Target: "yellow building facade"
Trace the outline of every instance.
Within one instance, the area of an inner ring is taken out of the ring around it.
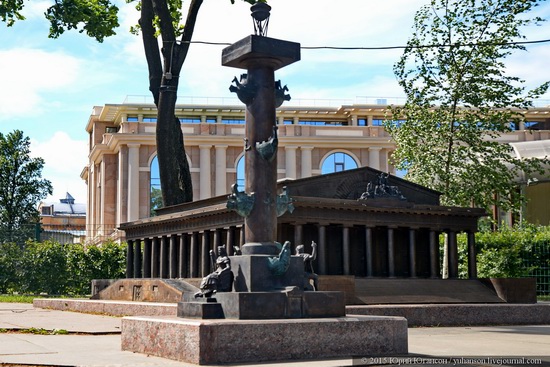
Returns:
[[[156,107],[152,104],[127,102],[122,104],[108,104],[94,108],[86,127],[89,137],[89,162],[81,174],[88,187],[86,228],[98,240],[123,237],[117,230],[119,224],[149,217],[151,212],[151,187],[159,186],[156,171]],[[277,111],[279,145],[278,156],[278,177],[296,179],[353,168],[366,166],[395,174],[395,169],[388,161],[396,146],[382,126],[387,104],[352,104],[333,107],[312,107],[282,106]],[[231,186],[242,176],[244,145],[244,105],[206,104],[178,104],[175,113],[180,118],[185,147],[190,166],[195,200],[228,194]],[[519,125],[516,130],[499,138],[504,143],[517,143],[520,148],[529,150],[529,142],[541,141],[544,147],[550,147],[550,108],[535,108],[527,113],[526,122]],[[550,184],[547,176],[536,179],[537,185],[526,186],[526,193],[537,201],[540,195],[550,198]],[[550,224],[550,211],[546,205],[546,214],[544,208],[526,209],[526,218],[541,224]]]

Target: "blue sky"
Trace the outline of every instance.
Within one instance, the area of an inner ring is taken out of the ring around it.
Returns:
[[[32,154],[47,160],[43,175],[54,184],[54,195],[47,200],[58,200],[68,191],[80,202],[86,201],[86,186],[79,176],[87,162],[88,138],[85,127],[93,107],[111,103],[122,103],[127,96],[148,96],[147,71],[140,38],[129,34],[128,28],[137,22],[139,15],[133,6],[120,2],[121,24],[117,35],[99,43],[75,31],[66,32],[57,40],[48,39],[48,24],[42,15],[52,1],[39,1],[26,2],[24,14],[28,19],[10,28],[0,24],[0,132],[7,133],[20,128],[31,140]],[[388,0],[384,1],[362,0],[271,0],[272,12],[268,36],[301,43],[305,46],[356,46],[367,47],[404,45],[409,37],[415,11],[430,0]],[[331,99],[333,104],[345,99],[347,103],[364,101],[364,97],[401,97],[402,93],[393,75],[392,66],[403,51],[359,51],[303,50],[301,61],[277,72],[277,78],[289,86],[292,101],[286,104],[309,104],[315,98],[319,104]],[[228,89],[234,76],[240,74],[240,70],[222,67],[220,63],[222,46],[195,45],[191,48],[182,73],[179,96],[234,98]],[[229,0],[205,0],[199,15],[194,40],[232,43],[254,32],[247,3],[237,0],[233,6]],[[510,74],[521,77],[532,87],[550,79],[550,43],[528,46],[528,51],[512,56],[507,63]],[[529,40],[550,39],[550,23],[525,31]],[[536,11],[542,16],[550,19],[550,4],[545,4]]]

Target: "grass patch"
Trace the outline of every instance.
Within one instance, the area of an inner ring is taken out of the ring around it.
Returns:
[[[8,294],[0,294],[0,303],[27,303],[32,304],[34,299],[54,298],[89,299],[91,295],[75,295],[71,296],[65,295],[49,295],[45,294],[37,295],[30,295]]]
[[[539,295],[541,296],[537,296],[537,300],[540,301],[550,301],[550,295]]]
[[[0,333],[18,333],[23,334],[44,335],[66,335],[70,333],[68,331],[64,329],[60,329],[48,330],[42,328],[38,328],[30,327],[32,328],[22,329],[13,330],[7,329],[0,329]]]
[[[34,299],[37,298],[43,298],[43,297],[32,295],[19,295],[5,294],[1,294],[0,297],[0,302],[5,303],[27,303],[32,304]]]

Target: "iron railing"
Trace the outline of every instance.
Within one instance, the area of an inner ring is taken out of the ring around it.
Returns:
[[[550,296],[550,243],[540,243],[533,246],[531,250],[523,255],[523,261],[525,268],[530,269],[530,276],[536,278],[537,294],[539,296]]]
[[[29,223],[20,226],[15,229],[9,230],[0,226],[0,243],[15,243],[22,246],[28,241],[35,241],[39,242],[50,241],[54,241],[62,244],[71,243],[100,243],[111,240],[116,241],[124,240],[124,232],[117,229],[115,225],[99,225],[92,228],[87,228],[83,226],[65,225],[51,225],[53,224],[44,225],[40,223]]]

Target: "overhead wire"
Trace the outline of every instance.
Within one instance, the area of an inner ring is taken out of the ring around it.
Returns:
[[[415,46],[386,46],[364,47],[354,47],[332,46],[301,46],[301,49],[308,50],[330,49],[331,50],[377,50],[408,49],[456,47],[460,46],[463,47],[470,47],[482,45],[489,46],[523,45],[528,44],[546,43],[550,41],[550,39],[542,39],[544,40],[524,41],[520,41],[496,43],[489,42],[477,43],[466,43],[444,44],[417,45]],[[200,44],[220,46],[230,46],[232,43],[219,42],[197,41],[186,41],[187,43],[194,44]]]

